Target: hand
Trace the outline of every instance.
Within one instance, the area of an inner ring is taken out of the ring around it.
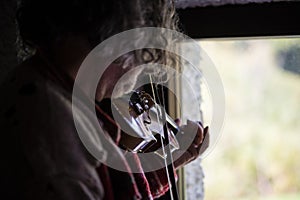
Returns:
[[[192,140],[192,143],[189,146],[185,151],[180,149],[173,152],[173,156],[176,160],[175,159],[174,165],[175,169],[177,169],[189,163],[197,158],[208,148],[209,144],[209,128],[207,127],[203,128],[202,124],[198,122],[195,122],[188,120],[186,125],[180,127],[183,132],[183,134],[177,137],[179,144],[186,144],[187,142]],[[190,135],[194,135],[195,131],[197,132],[194,138],[192,139]],[[177,160],[176,154],[181,154],[181,155]],[[176,135],[181,134],[180,132]],[[177,120],[179,123],[180,121]]]

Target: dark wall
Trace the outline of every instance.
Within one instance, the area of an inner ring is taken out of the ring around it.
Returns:
[[[212,6],[195,8],[179,9],[179,14],[183,29],[184,29],[186,34],[194,38],[228,37],[255,36],[288,35],[300,35],[300,27],[297,22],[300,18],[300,2],[296,0],[296,2],[255,4],[237,5],[232,5],[213,7]],[[0,79],[0,83],[10,70],[17,64],[16,47],[16,36],[15,13],[17,5],[17,0],[0,0]]]
[[[16,34],[15,13],[17,5],[16,0],[1,0],[0,3],[0,82],[2,82],[4,78],[7,74],[17,63],[16,44],[15,46],[16,40]]]

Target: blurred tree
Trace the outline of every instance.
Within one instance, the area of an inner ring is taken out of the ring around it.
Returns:
[[[287,48],[280,50],[277,57],[280,65],[283,69],[293,73],[300,74],[300,45],[298,44],[294,45],[293,45],[288,48]]]

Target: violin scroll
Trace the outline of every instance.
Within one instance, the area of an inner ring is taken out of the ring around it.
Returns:
[[[132,116],[136,118],[137,117],[145,112],[147,112],[155,105],[154,101],[150,95],[143,91],[134,91],[130,98],[129,105],[129,111],[131,115]]]

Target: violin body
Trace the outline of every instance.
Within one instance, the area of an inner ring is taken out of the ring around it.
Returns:
[[[166,163],[173,163],[172,153],[175,149],[179,149],[179,144],[175,136],[180,131],[176,124],[166,113],[164,109],[154,102],[150,95],[144,92],[134,92],[129,99],[125,100],[120,98],[118,99],[113,99],[111,106],[114,120],[121,126],[121,137],[119,141],[119,146],[125,150],[133,152],[141,153],[154,152],[163,158]],[[170,186],[170,199],[175,200],[179,200],[177,191],[173,164],[169,165],[166,164],[166,168],[168,176],[168,182]]]
[[[119,143],[119,146],[124,149],[134,152],[144,153],[156,151],[161,148],[162,142],[166,145],[163,139],[164,136],[163,131],[163,126],[166,122],[170,130],[168,130],[172,148],[172,150],[178,149],[179,147],[178,143],[175,136],[179,130],[176,124],[170,116],[166,115],[166,120],[164,123],[162,119],[162,114],[161,107],[153,101],[150,95],[144,92],[134,92],[127,103],[124,99],[119,99],[113,100],[112,107],[112,111],[116,121],[118,122],[122,129],[121,136]],[[163,156],[160,152],[159,155]]]

